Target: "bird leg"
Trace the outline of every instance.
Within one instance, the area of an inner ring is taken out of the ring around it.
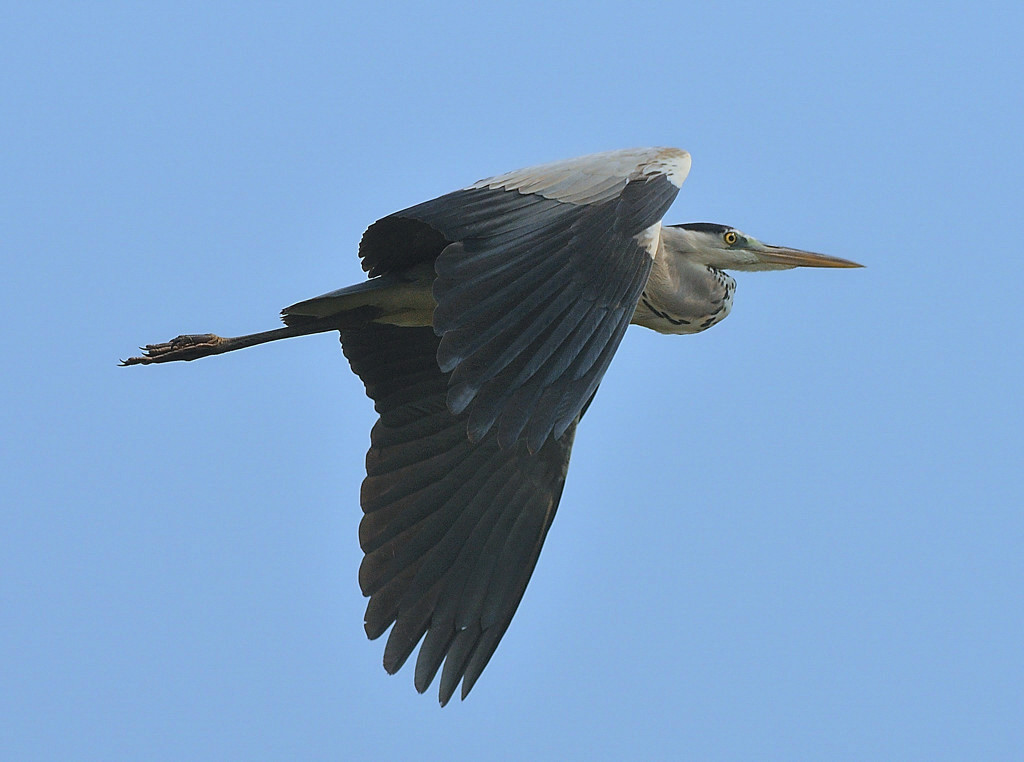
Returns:
[[[267,331],[235,337],[223,337],[213,334],[180,335],[167,342],[142,346],[143,354],[120,361],[120,366],[141,365],[179,361],[189,361],[212,355],[224,353],[277,340],[336,330],[365,326],[377,313],[371,308],[359,308],[340,315],[331,316]]]

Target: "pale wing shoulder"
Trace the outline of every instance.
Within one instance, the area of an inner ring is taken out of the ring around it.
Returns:
[[[682,149],[666,147],[651,147],[607,151],[518,170],[482,180],[472,185],[469,189],[495,189],[514,190],[524,194],[534,194],[548,199],[577,204],[599,203],[618,196],[629,182],[663,176],[678,189],[682,186],[691,166],[690,154]]]

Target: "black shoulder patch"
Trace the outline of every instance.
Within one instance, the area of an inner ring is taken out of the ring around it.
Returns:
[[[433,261],[450,242],[444,235],[428,224],[419,220],[403,217],[398,213],[383,218],[372,224],[363,234],[359,247],[359,255],[363,269],[372,277],[405,269],[422,262]]]

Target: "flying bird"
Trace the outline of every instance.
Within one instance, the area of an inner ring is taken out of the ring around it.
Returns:
[[[675,148],[640,148],[601,153],[505,173],[382,218],[365,230],[358,252],[369,280],[285,307],[282,328],[230,339],[211,334],[177,336],[121,363],[131,365],[194,359],[284,338],[338,330],[344,353],[380,416],[372,431],[361,495],[360,545],[364,553],[358,583],[368,600],[364,629],[371,640],[391,629],[383,652],[386,672],[396,673],[420,643],[414,674],[415,689],[424,693],[440,669],[439,699],[444,706],[460,685],[463,700],[482,674],[518,607],[559,504],[575,433],[627,328],[632,323],[666,334],[693,334],[713,326],[729,314],[737,284],[724,270],[752,271],[808,267],[860,267],[845,259],[763,243],[730,226],[708,223],[665,225],[661,222],[691,168],[690,154]]]

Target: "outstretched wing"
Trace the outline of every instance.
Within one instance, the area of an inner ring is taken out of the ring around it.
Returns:
[[[434,261],[436,271],[433,328],[441,338],[436,354],[440,369],[450,373],[446,400],[450,412],[464,414],[470,440],[480,441],[494,430],[500,447],[511,448],[523,440],[532,453],[540,450],[551,434],[557,440],[568,430],[596,389],[628,325],[647,280],[658,241],[661,219],[674,199],[691,165],[688,153],[677,149],[651,148],[609,152],[507,173],[383,218],[367,229],[359,248],[364,268],[373,276],[402,270],[424,261]]]
[[[359,247],[364,267],[372,277],[407,273],[420,264],[433,263],[435,308],[432,328],[373,324],[342,331],[343,350],[381,415],[372,432],[361,499],[360,541],[365,554],[358,579],[368,602],[365,620],[367,635],[376,639],[391,627],[384,653],[384,668],[397,672],[422,639],[415,669],[415,688],[424,692],[442,665],[440,700],[446,704],[461,681],[464,698],[481,674],[519,605],[560,499],[576,427],[628,325],[649,273],[660,235],[660,221],[689,170],[689,155],[675,149],[639,149],[596,155],[505,174],[381,219],[368,229]]]
[[[440,687],[440,703],[447,703],[461,680],[463,699],[472,688],[503,636],[520,602],[556,510],[564,484],[576,423],[572,422],[558,439],[549,438],[537,452],[529,453],[524,443],[502,449],[492,432],[473,443],[466,437],[467,412],[452,414],[445,403],[450,375],[439,370],[436,359],[439,340],[431,329],[374,325],[342,332],[343,349],[353,369],[363,381],[380,417],[372,430],[361,497],[364,516],[360,525],[360,542],[365,555],[358,577],[363,593],[370,597],[365,616],[365,630],[371,639],[379,637],[394,623],[384,651],[385,670],[396,673],[423,637],[415,669],[415,688],[423,693],[444,661]]]

